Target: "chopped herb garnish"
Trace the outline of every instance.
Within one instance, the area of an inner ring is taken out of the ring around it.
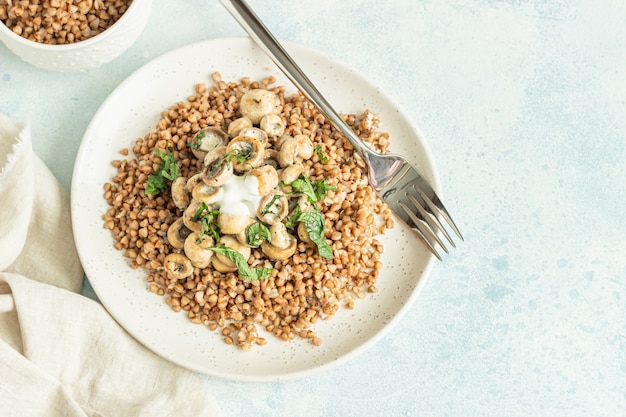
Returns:
[[[191,221],[195,222],[199,221],[201,226],[197,242],[200,244],[205,236],[211,236],[218,244],[220,241],[220,229],[217,223],[217,217],[219,214],[219,210],[210,210],[206,203],[202,202],[193,217],[192,215]]]
[[[284,195],[279,194],[275,194],[272,198],[264,207],[262,211],[262,215],[265,215],[269,213],[272,207],[276,201],[282,197],[284,197]]]
[[[322,153],[324,152],[319,144],[317,144],[314,149],[315,152],[318,157],[323,164],[324,162],[324,164],[328,162],[328,157]]]
[[[189,147],[196,150],[200,148],[202,144],[203,139],[206,138],[206,132],[202,129],[201,128],[196,135],[187,145]]]
[[[314,181],[313,184],[314,191],[316,196],[318,200],[323,200],[326,196],[327,192],[331,190],[336,190],[337,188],[336,186],[328,185],[328,180],[322,180],[320,181]]]
[[[246,230],[246,240],[248,244],[252,247],[256,248],[260,246],[262,242],[266,240],[269,241],[271,240],[271,234],[269,229],[263,223],[257,222],[249,226]]]
[[[298,217],[298,221],[303,223],[311,240],[317,245],[319,255],[328,259],[333,259],[333,254],[332,247],[325,241],[325,217],[319,210],[309,210],[304,212]]]
[[[265,268],[261,267],[251,268],[242,254],[237,251],[222,244],[221,245],[215,246],[211,248],[214,252],[222,254],[232,261],[237,267],[240,277],[247,280],[261,280],[269,278],[273,268]]]
[[[159,170],[149,175],[146,186],[145,193],[148,194],[159,194],[167,189],[167,180],[174,181],[179,177],[179,167],[172,151],[167,150],[165,154],[160,149],[153,149],[161,159]]]
[[[285,225],[288,229],[291,229],[295,227],[299,222],[299,218],[302,213],[302,209],[299,205],[294,208],[293,213],[292,215],[288,217],[286,222]]]
[[[336,190],[337,186],[328,185],[328,180],[313,181],[304,175],[302,173],[295,181],[290,184],[281,183],[282,186],[291,186],[294,191],[290,194],[300,193],[306,195],[308,198],[309,202],[315,205],[319,200],[323,200],[326,196],[327,192],[331,190]]]

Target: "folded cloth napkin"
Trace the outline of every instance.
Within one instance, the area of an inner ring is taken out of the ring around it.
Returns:
[[[83,274],[72,237],[68,195],[32,150],[29,128],[0,114],[0,412],[3,416],[70,416],[213,416],[220,415],[214,400],[200,378],[194,373],[162,359],[137,342],[120,327],[99,303],[81,295]]]

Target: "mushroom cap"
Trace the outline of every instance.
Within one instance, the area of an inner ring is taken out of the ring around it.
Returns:
[[[298,156],[303,159],[309,159],[313,156],[315,148],[311,140],[308,136],[303,134],[295,135],[294,138],[298,144]]]
[[[168,227],[167,232],[167,239],[169,244],[176,249],[183,249],[185,240],[191,232],[191,230],[185,226],[184,222],[183,217],[179,217]]]
[[[264,153],[262,165],[272,165],[277,171],[280,167],[280,164],[278,162],[278,153],[279,152],[274,149],[265,149],[265,153]]]
[[[264,152],[264,146],[259,140],[253,137],[240,135],[230,141],[227,148],[227,152],[237,152],[247,156],[244,162],[240,162],[235,159],[232,160],[232,167],[235,172],[242,173],[246,172],[253,168],[260,166],[263,160]]]
[[[263,89],[253,89],[246,92],[241,98],[239,105],[240,111],[243,117],[247,117],[254,125],[259,124],[262,118],[266,115],[276,111],[278,100],[277,96],[271,91]]]
[[[232,249],[238,252],[247,260],[250,256],[251,252],[251,248],[240,243],[236,236],[230,235],[222,236],[221,243],[227,247]],[[214,260],[218,260],[225,266],[229,268],[233,267],[237,270],[236,266],[229,258],[224,255],[219,253],[215,253]]]
[[[192,219],[196,214],[200,207],[201,202],[193,200],[185,210],[184,210],[182,218],[185,226],[192,231],[201,231],[201,225],[200,221],[193,221]]]
[[[165,257],[164,262],[164,266],[170,278],[181,279],[185,278],[189,276],[193,273],[193,266],[190,260],[184,255],[180,253],[171,253]]]
[[[228,147],[222,146],[207,153],[204,160],[205,167],[202,173],[203,175],[202,179],[207,185],[214,186],[219,186],[225,183],[233,174],[233,168],[232,164],[224,160],[228,151]]]
[[[288,201],[285,195],[284,195],[277,190],[273,190],[262,198],[257,209],[257,216],[261,222],[272,225],[283,220],[287,216],[289,209]],[[272,203],[270,207],[267,206]]]
[[[273,114],[268,114],[263,117],[260,122],[260,127],[268,136],[273,137],[278,137],[283,135],[286,126],[284,120],[278,114],[272,113]]]
[[[208,204],[212,204],[216,202],[219,198],[222,192],[222,188],[208,185],[202,181],[193,188],[192,195],[193,199]]]
[[[293,136],[282,141],[278,155],[278,161],[280,166],[284,168],[291,165],[295,163],[298,155],[298,143]]]
[[[285,184],[290,184],[296,180],[304,171],[304,166],[300,163],[295,163],[283,169],[280,175],[280,181]]]
[[[187,181],[186,186],[186,190],[190,193],[192,193],[194,188],[200,183],[203,182],[203,173],[201,172],[190,177]]]
[[[184,242],[184,252],[187,257],[195,267],[204,268],[209,265],[211,259],[214,253],[210,248],[214,245],[214,239],[209,236],[204,236],[200,238],[200,232],[193,232],[187,236]]]
[[[227,235],[236,234],[244,230],[248,226],[256,221],[246,214],[230,213],[221,211],[217,217],[217,223],[220,228],[221,233]]]
[[[178,177],[171,185],[171,194],[172,200],[175,206],[180,209],[183,209],[187,207],[190,201],[189,194],[186,187],[187,183],[187,178],[183,177]]]
[[[276,260],[285,260],[292,256],[295,252],[297,247],[297,239],[286,231],[287,230],[284,224],[280,222],[273,224],[270,228],[271,237],[270,241],[264,241],[261,245],[261,249],[269,258]]]
[[[217,253],[216,256],[213,256],[210,261],[213,268],[219,272],[223,273],[234,272],[238,270],[239,269],[235,266],[229,266],[227,265],[218,258]]]
[[[268,134],[264,130],[254,127],[248,127],[241,130],[237,136],[244,136],[251,137],[256,139],[264,145],[268,144]]]
[[[228,141],[228,135],[220,129],[216,127],[205,127],[198,132],[191,143],[198,142],[198,146],[191,147],[193,154],[199,159],[203,160],[208,152],[220,146],[225,146]],[[203,137],[202,135],[200,132],[204,132]]]
[[[263,165],[249,171],[245,174],[246,180],[244,181],[248,181],[248,179],[256,178],[257,184],[256,188],[257,194],[262,196],[267,194],[278,186],[279,182],[278,174],[275,168],[271,165]]]
[[[253,125],[251,121],[246,117],[241,117],[234,120],[228,125],[228,134],[230,137],[234,137],[238,136],[243,129],[252,127]]]

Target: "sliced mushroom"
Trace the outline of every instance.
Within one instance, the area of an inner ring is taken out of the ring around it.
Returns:
[[[309,159],[313,156],[314,152],[314,146],[311,140],[307,135],[300,134],[293,137],[298,144],[298,156],[305,160]]]
[[[198,184],[203,182],[203,176],[202,172],[199,173],[194,175],[190,177],[187,181],[186,185],[186,189],[188,193],[192,193],[194,188],[198,185]]]
[[[228,139],[228,135],[220,129],[215,127],[207,127],[200,130],[192,140],[190,143],[192,144],[191,148],[193,153],[198,159],[203,160],[207,153],[218,147],[227,145]]]
[[[245,156],[245,160],[239,162],[235,157],[232,161],[232,167],[235,172],[242,173],[246,172],[253,168],[260,166],[263,160],[264,152],[264,147],[258,139],[248,136],[242,136],[240,135],[230,141],[226,151],[231,153],[233,157],[238,155]]]
[[[276,170],[280,169],[280,165],[278,162],[278,153],[276,150],[272,149],[265,149],[262,165],[269,165],[273,166]]]
[[[278,137],[283,135],[286,126],[284,120],[278,115],[273,113],[264,116],[260,122],[260,128],[270,137]]]
[[[273,113],[276,111],[278,100],[277,96],[271,91],[263,89],[252,89],[245,93],[241,98],[239,107],[242,116],[247,117],[254,125],[259,124],[261,120],[265,115]]]
[[[165,257],[164,262],[164,266],[167,273],[170,278],[178,279],[182,279],[190,276],[193,272],[193,266],[191,262],[185,255],[178,253],[171,253]]]
[[[222,188],[208,185],[204,181],[195,186],[192,192],[193,199],[208,204],[212,204],[216,202],[220,197],[222,193]]]
[[[280,177],[280,181],[285,184],[290,184],[296,180],[304,171],[304,166],[300,163],[295,163],[290,165],[281,171]]]
[[[189,197],[189,193],[186,188],[187,180],[185,177],[179,177],[171,183],[171,194],[172,200],[174,204],[177,208],[182,209],[186,208],[190,201]]]
[[[280,147],[278,160],[281,166],[282,167],[286,167],[294,163],[311,158],[314,152],[314,147],[312,142],[307,135],[297,135],[294,137],[288,137],[283,140]]]
[[[265,195],[278,186],[279,182],[278,174],[275,168],[270,165],[264,165],[249,171],[245,175],[245,181],[249,183],[248,188],[257,195],[261,196]]]
[[[309,234],[306,228],[305,223],[301,222],[298,225],[297,229],[297,233],[300,240],[306,243],[310,243],[311,241]]]
[[[188,207],[184,211],[182,216],[184,224],[187,228],[193,232],[199,232],[202,226],[200,221],[193,221],[193,219],[196,215],[201,206],[201,202],[196,200],[192,200]],[[213,208],[210,206],[207,207],[211,210]]]
[[[290,135],[288,134],[284,134],[277,139],[276,140],[274,145],[274,149],[277,151],[280,151],[282,144],[287,141],[294,138]]]
[[[219,259],[217,255],[211,258],[211,264],[216,271],[223,273],[234,272],[238,270],[239,269],[235,266],[229,266],[227,265]]]
[[[233,174],[233,168],[232,164],[225,160],[227,157],[228,148],[224,146],[215,149],[207,154],[204,160],[205,167],[203,171],[203,175],[202,180],[208,185],[216,187],[225,183]]]
[[[286,231],[287,230],[284,224],[280,222],[274,224],[270,227],[271,239],[270,241],[264,241],[261,245],[261,249],[269,258],[276,260],[285,260],[292,256],[295,252],[297,247],[297,239]]]
[[[276,190],[273,190],[264,196],[261,200],[257,210],[257,218],[264,223],[271,225],[282,221],[287,216],[289,209],[288,201],[285,195]]]
[[[262,144],[265,146],[268,142],[268,135],[265,131],[255,127],[248,127],[250,128],[245,128],[240,131],[238,136],[244,136],[251,137],[256,139]]]
[[[228,135],[232,138],[238,136],[243,129],[249,128],[253,126],[252,122],[246,117],[241,117],[231,122],[228,126]]]
[[[238,252],[247,260],[250,256],[251,252],[251,248],[247,246],[240,243],[236,237],[231,235],[227,235],[222,237],[221,242],[225,246],[234,250]],[[215,260],[216,260],[223,264],[225,267],[237,269],[236,265],[225,255],[219,253],[215,253],[213,264],[215,268]]]
[[[220,228],[221,233],[228,235],[232,234],[236,234],[244,230],[248,226],[255,222],[252,218],[246,214],[229,213],[227,212],[221,211],[217,217],[217,223]]]
[[[214,253],[210,248],[214,245],[214,239],[208,236],[201,236],[199,232],[193,232],[184,240],[184,253],[191,262],[193,266],[200,268],[204,268],[208,266]]]
[[[185,240],[191,231],[184,223],[183,217],[180,217],[172,223],[168,228],[167,233],[167,240],[171,246],[177,249],[183,249]]]

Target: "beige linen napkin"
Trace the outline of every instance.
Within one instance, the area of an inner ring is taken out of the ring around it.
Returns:
[[[20,125],[0,113],[0,415],[5,416],[77,416],[219,416],[214,400],[196,374],[164,360],[145,348],[125,332],[98,303],[79,294],[82,284],[83,275],[74,244],[71,228],[68,195],[41,161],[32,151],[29,126]]]

